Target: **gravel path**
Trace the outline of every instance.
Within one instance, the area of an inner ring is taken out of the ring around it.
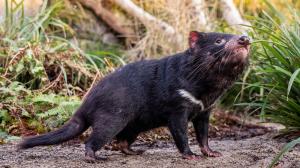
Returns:
[[[248,167],[252,168],[265,167],[269,164],[271,160],[281,148],[283,144],[271,139],[269,134],[257,137],[235,141],[235,140],[210,141],[211,147],[216,150],[222,152],[223,156],[218,158],[206,158],[196,161],[182,160],[173,143],[158,143],[152,147],[147,147],[147,145],[141,145],[135,146],[136,149],[147,148],[149,149],[143,154],[139,156],[126,156],[117,151],[101,150],[99,154],[109,156],[109,159],[95,164],[84,162],[84,147],[82,144],[68,145],[59,145],[47,147],[39,147],[19,152],[15,151],[15,144],[10,144],[0,145],[0,168],[20,167],[25,168],[67,167],[85,167],[83,168],[98,167],[112,168],[123,167],[146,168],[150,167],[161,168],[181,168],[198,167],[235,168]],[[300,168],[300,147],[296,147],[296,148],[284,156],[278,167],[291,167]],[[191,145],[192,150],[197,153],[199,153],[198,145]]]

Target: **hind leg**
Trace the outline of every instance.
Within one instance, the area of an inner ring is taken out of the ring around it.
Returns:
[[[134,140],[129,139],[123,140],[118,140],[119,144],[119,149],[120,147],[121,152],[127,155],[139,155],[145,152],[145,150],[135,150],[131,149],[130,145],[133,143],[136,138],[137,136],[134,139]]]
[[[139,133],[137,130],[129,129],[131,128],[127,127],[121,131],[116,137],[116,138],[118,142],[119,150],[123,153],[127,155],[139,155],[145,152],[145,150],[136,150],[136,151],[130,148],[130,146],[136,139]]]
[[[85,160],[88,162],[96,162],[98,160],[105,160],[105,158],[96,157],[95,152],[96,154],[96,151],[102,148],[109,140],[108,138],[106,139],[102,137],[101,136],[101,135],[93,131],[89,138],[88,139],[85,144]]]
[[[93,129],[92,133],[88,139],[85,144],[85,155],[86,161],[90,162],[94,162],[98,159],[95,154],[96,151],[100,149],[107,143],[111,141],[124,127],[127,123],[124,119],[117,116],[107,116],[108,114],[104,115],[106,116],[96,117],[100,119],[96,120],[98,119],[93,120],[95,121],[92,127]]]

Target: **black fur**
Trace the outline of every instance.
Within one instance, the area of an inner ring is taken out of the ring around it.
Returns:
[[[86,142],[86,155],[92,158],[96,158],[94,153],[114,138],[120,141],[126,141],[128,146],[134,142],[139,133],[145,131],[162,126],[167,126],[171,133],[180,152],[185,156],[194,156],[190,149],[188,144],[187,129],[188,121],[192,121],[196,131],[197,139],[203,153],[209,156],[218,156],[219,154],[209,149],[207,136],[208,132],[208,124],[210,111],[214,102],[225,90],[229,88],[241,73],[247,64],[248,60],[247,56],[249,48],[249,40],[242,43],[241,37],[235,35],[216,33],[207,33],[191,32],[189,41],[190,47],[187,51],[158,60],[146,60],[129,64],[117,70],[106,77],[93,88],[81,106],[69,122],[61,128],[55,131],[42,135],[26,139],[18,147],[24,149],[39,145],[47,145],[56,144],[74,138],[91,126],[93,130],[89,138]],[[199,105],[193,103],[179,94],[178,89],[184,89],[203,102],[205,109],[201,109]]]

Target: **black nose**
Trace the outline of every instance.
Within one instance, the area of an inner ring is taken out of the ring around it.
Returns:
[[[238,39],[238,43],[242,45],[249,45],[250,43],[250,38],[247,36],[242,36]]]

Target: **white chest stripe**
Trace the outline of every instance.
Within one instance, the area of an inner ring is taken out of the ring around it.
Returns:
[[[204,105],[202,101],[197,99],[189,92],[183,89],[179,89],[178,91],[180,95],[184,98],[188,99],[191,103],[199,105],[201,108],[201,110],[204,110]]]

